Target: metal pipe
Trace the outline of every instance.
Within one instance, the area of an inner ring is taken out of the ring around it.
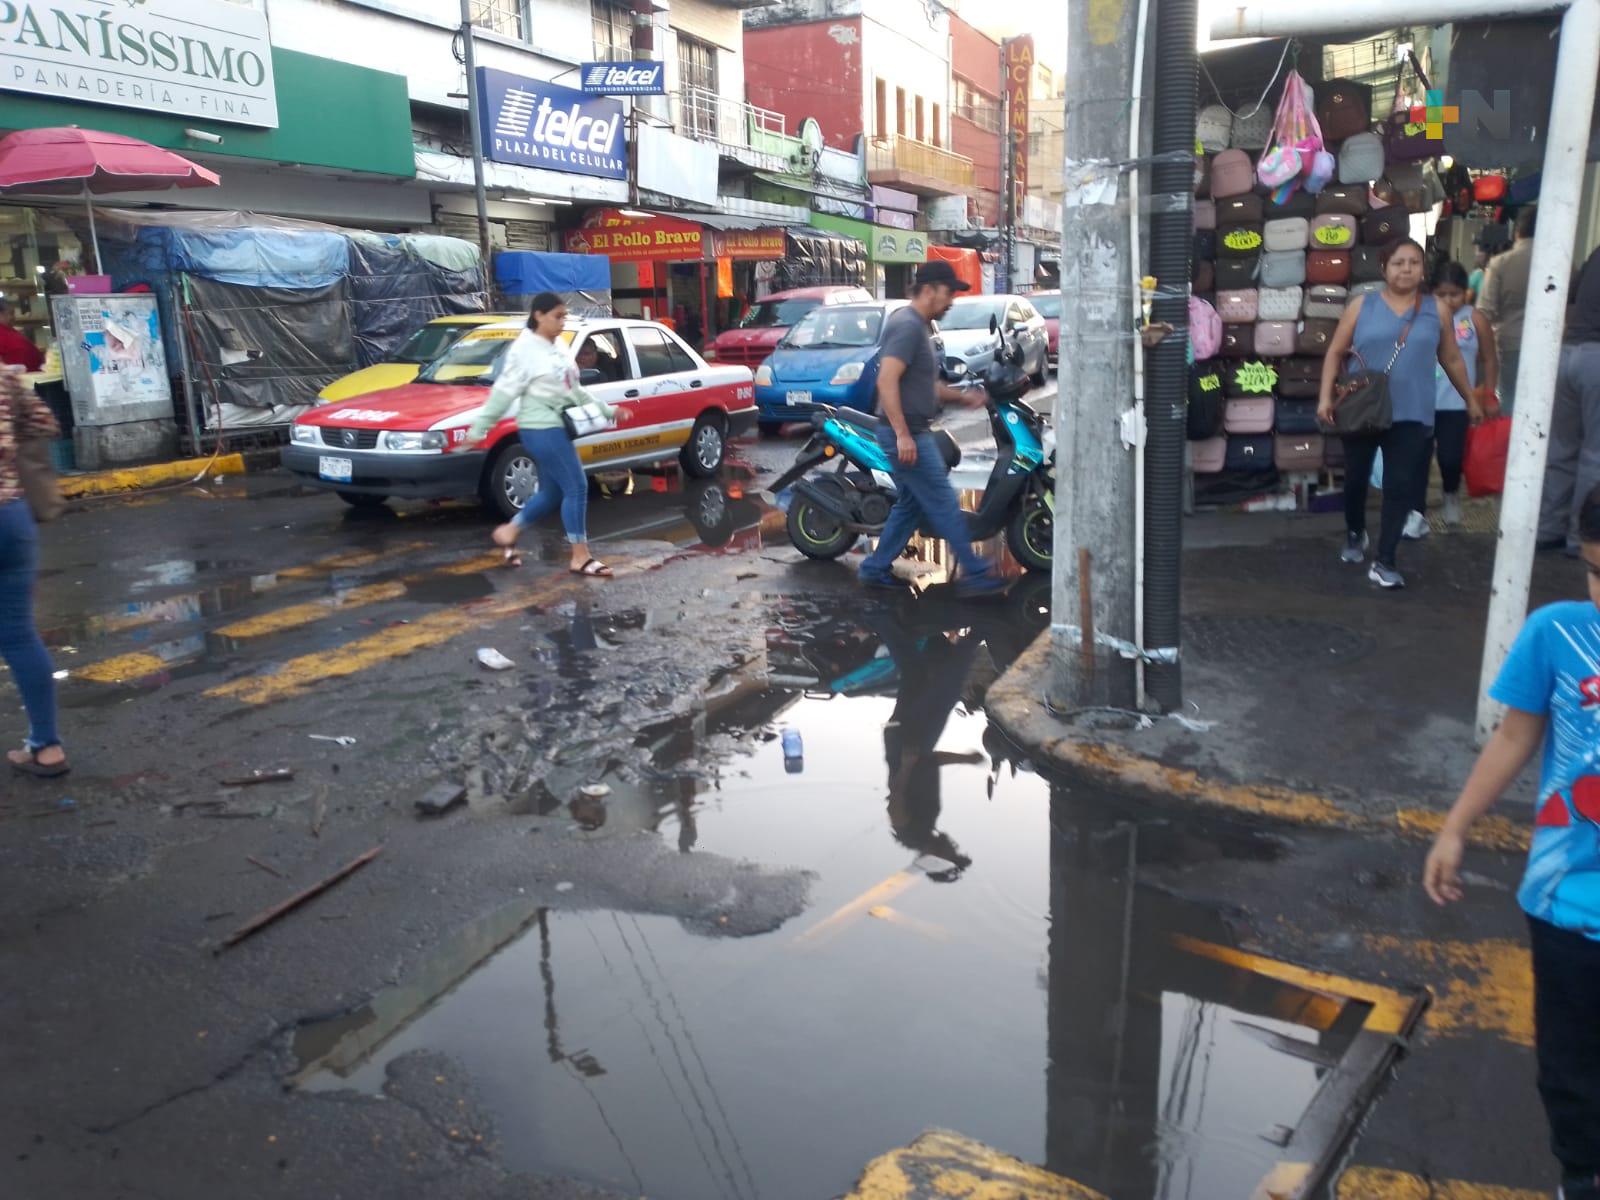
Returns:
[[[480,251],[486,275],[490,268],[491,247],[488,220],[479,102],[478,84],[476,76],[475,44],[470,4],[470,0],[460,0],[461,32],[465,73],[475,197]]]
[[[1482,666],[1476,732],[1480,742],[1487,739],[1499,719],[1501,709],[1487,694],[1526,616],[1565,311],[1600,60],[1600,0],[1574,0],[1562,20],[1541,178],[1538,227],[1531,260],[1516,396]]]
[[[1413,25],[1433,25],[1476,20],[1500,20],[1558,11],[1565,6],[1567,0],[1417,0],[1398,7],[1390,0],[1349,0],[1336,7],[1304,4],[1301,0],[1260,0],[1256,2],[1215,8],[1209,31],[1212,40],[1221,41],[1243,38],[1359,34],[1393,27],[1399,18]]]
[[[1193,194],[1193,151],[1198,85],[1196,46],[1197,0],[1163,0],[1157,10],[1154,78],[1160,82],[1153,99],[1152,153],[1156,163],[1150,174],[1150,271],[1159,285],[1151,307],[1152,323],[1169,325],[1173,331],[1146,352],[1145,470],[1143,639],[1139,650],[1160,654],[1177,650],[1181,641],[1182,520],[1186,434],[1188,315]],[[1164,711],[1174,711],[1182,704],[1181,663],[1176,659],[1149,662],[1144,676],[1148,698]]]

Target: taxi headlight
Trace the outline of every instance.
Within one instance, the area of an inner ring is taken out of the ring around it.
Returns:
[[[446,445],[446,434],[442,431],[415,432],[403,431],[388,431],[383,434],[382,443],[385,449],[397,451],[443,450]]]
[[[298,444],[316,444],[320,442],[320,430],[315,426],[295,424],[291,429],[291,441]]]
[[[767,386],[772,383],[773,375],[770,364],[762,363],[756,370],[754,376],[754,384],[762,386]]]

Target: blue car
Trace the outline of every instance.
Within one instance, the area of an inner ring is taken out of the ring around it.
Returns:
[[[842,304],[815,308],[787,332],[774,351],[755,373],[756,395],[761,429],[771,432],[786,422],[809,420],[809,404],[819,403],[871,412],[874,408],[881,336],[889,314],[905,305],[905,301]]]

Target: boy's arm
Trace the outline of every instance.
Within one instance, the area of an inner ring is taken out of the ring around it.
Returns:
[[[1480,755],[1463,790],[1447,816],[1425,863],[1423,886],[1430,898],[1440,906],[1462,898],[1459,871],[1465,847],[1466,835],[1472,823],[1490,809],[1520,773],[1542,743],[1548,718],[1512,707]]]

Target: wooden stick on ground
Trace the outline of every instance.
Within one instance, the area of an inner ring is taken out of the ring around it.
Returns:
[[[375,846],[329,876],[254,917],[226,936],[214,952],[218,954],[262,929],[341,881],[377,857],[382,851],[382,846]]]

